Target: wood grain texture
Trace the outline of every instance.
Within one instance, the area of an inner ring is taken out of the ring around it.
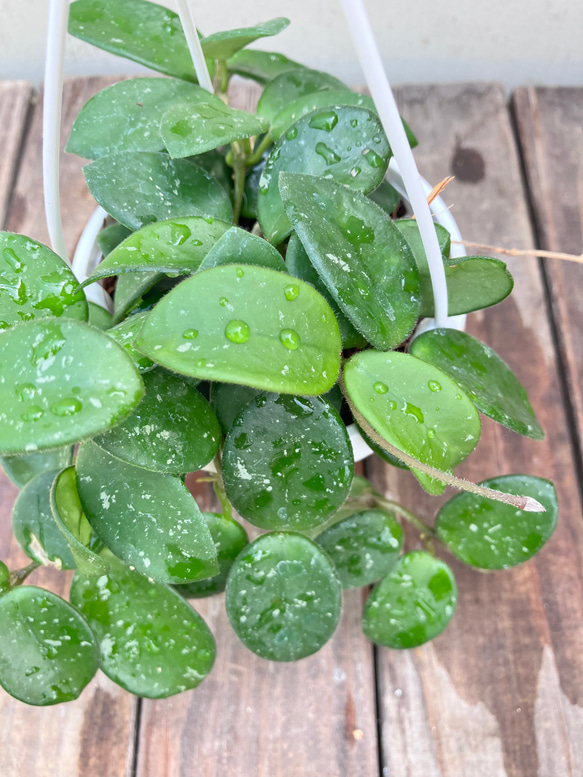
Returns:
[[[0,774],[7,777],[121,777],[130,774],[133,757],[136,700],[100,674],[85,689],[77,701],[54,708],[34,708],[14,700],[0,689]],[[8,229],[46,242],[42,192],[41,155],[42,117],[40,101],[35,108],[25,145],[10,209]],[[61,195],[65,238],[70,252],[74,247],[85,223],[95,206],[85,186],[79,157],[64,156],[61,169],[62,190]],[[18,491],[0,470],[0,556],[13,569],[29,562],[13,539],[10,524],[11,508]],[[64,89],[62,147],[65,143],[73,120],[79,109],[94,93],[114,80],[94,78],[67,80]],[[48,588],[66,597],[70,575],[42,568],[29,578],[30,582]]]
[[[8,209],[19,159],[21,147],[26,128],[26,124],[33,96],[32,86],[25,82],[12,82],[0,81],[0,88],[0,227],[5,224]]]
[[[490,574],[479,573],[452,561],[460,592],[458,610],[447,631],[431,644],[407,653],[378,649],[378,680],[382,734],[383,774],[413,777],[551,777],[583,775],[582,751],[570,732],[580,727],[583,715],[583,600],[581,587],[583,536],[577,481],[557,376],[557,360],[545,311],[544,291],[537,262],[528,258],[507,260],[516,282],[514,295],[495,308],[469,316],[468,331],[496,349],[518,374],[548,435],[542,444],[521,438],[485,419],[480,446],[459,472],[476,481],[501,473],[524,472],[553,479],[559,492],[561,514],[558,528],[550,542],[534,560],[513,570]],[[444,194],[466,239],[507,247],[532,245],[532,237],[513,135],[502,87],[488,85],[409,87],[400,94],[400,109],[420,138],[416,154],[422,174],[434,183],[455,172],[456,178]],[[370,461],[369,469],[376,485],[431,522],[441,500],[425,496],[412,477]]]

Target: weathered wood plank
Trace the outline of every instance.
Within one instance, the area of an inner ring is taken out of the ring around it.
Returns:
[[[517,285],[511,298],[492,310],[470,316],[468,330],[496,349],[524,382],[548,437],[542,444],[523,439],[491,423],[484,423],[481,446],[459,471],[476,481],[499,473],[526,472],[553,479],[559,492],[561,515],[558,529],[547,547],[531,562],[513,570],[485,575],[453,562],[460,592],[459,609],[448,630],[431,644],[408,653],[378,649],[378,674],[384,773],[423,777],[488,777],[573,776],[583,773],[582,737],[573,733],[583,726],[583,601],[581,584],[583,540],[577,482],[557,377],[557,363],[545,310],[544,293],[537,263],[529,258],[507,260]],[[489,85],[409,87],[400,96],[401,111],[421,138],[416,152],[422,174],[435,183],[454,171],[457,177],[445,193],[466,239],[508,247],[533,245],[515,146],[502,88]],[[378,486],[430,521],[440,500],[425,496],[410,476],[372,463],[370,469]]]
[[[0,156],[0,225],[4,225],[15,178],[24,131],[33,93],[32,86],[26,82],[1,81],[0,86],[0,148],[2,152]]]
[[[14,700],[0,689],[0,775],[30,777],[120,777],[130,774],[133,752],[136,700],[100,674],[84,691],[78,700],[56,708],[33,708]],[[42,195],[41,152],[41,103],[34,110],[10,210],[8,229],[47,242]],[[62,173],[62,203],[65,237],[69,250],[73,250],[85,222],[95,206],[85,186],[79,158],[63,156]],[[13,568],[25,565],[28,561],[13,539],[10,524],[11,507],[18,491],[0,471],[0,556]],[[65,84],[62,141],[64,145],[74,117],[83,103],[114,79],[72,79]],[[50,588],[61,595],[66,595],[70,575],[43,569],[35,572],[29,581]]]

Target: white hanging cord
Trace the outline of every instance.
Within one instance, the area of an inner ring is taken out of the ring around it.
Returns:
[[[434,296],[434,315],[437,328],[447,326],[448,310],[448,301],[446,280],[443,262],[430,210],[423,189],[420,178],[382,61],[378,47],[362,0],[341,0],[349,29],[372,97],[374,101],[382,124],[397,162],[418,224],[421,237],[427,258]]]
[[[47,34],[44,85],[43,112],[43,144],[42,153],[45,214],[51,246],[65,261],[69,262],[62,226],[59,192],[59,170],[61,117],[65,45],[69,12],[69,0],[50,0]]]
[[[211,93],[214,93],[212,82],[197,32],[195,23],[191,8],[188,0],[177,0],[177,7],[197,76],[199,85]]]

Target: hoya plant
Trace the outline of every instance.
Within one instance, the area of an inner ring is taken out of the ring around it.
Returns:
[[[416,647],[440,634],[455,613],[457,592],[454,575],[435,547],[480,570],[504,569],[528,561],[549,539],[558,518],[555,490],[547,480],[518,474],[468,484],[451,473],[479,443],[482,413],[520,435],[544,437],[522,385],[492,348],[462,331],[445,326],[418,333],[419,320],[434,315],[433,288],[419,226],[385,176],[392,153],[373,99],[353,91],[333,76],[301,66],[281,55],[248,49],[247,44],[285,29],[285,18],[200,38],[215,91],[199,85],[179,16],[146,0],[77,0],[70,5],[70,34],[163,74],[122,81],[99,92],[79,111],[66,150],[89,160],[83,170],[90,192],[109,217],[97,240],[104,258],[87,278],[48,247],[20,234],[0,233],[0,450],[4,471],[21,490],[12,514],[13,535],[32,562],[21,570],[0,565],[0,685],[28,704],[48,705],[75,699],[98,669],[133,694],[157,699],[195,688],[212,669],[216,641],[191,601],[225,591],[226,611],[235,633],[249,649],[267,660],[295,661],[318,651],[332,636],[340,618],[343,589],[373,586],[362,612],[362,630],[376,644],[396,649]],[[512,292],[513,279],[503,261],[479,256],[452,258],[449,232],[436,226],[452,315],[496,305]],[[462,491],[439,508],[432,527],[354,474],[353,440],[358,438],[434,496],[451,484]],[[74,571],[68,602],[49,591],[24,583],[39,564]],[[228,106],[227,89],[233,73],[264,85],[255,114]],[[218,512],[202,512],[185,484],[185,474],[205,469],[217,496]],[[404,548],[403,520],[418,528],[424,550]],[[104,287],[111,293],[111,308],[95,304]]]

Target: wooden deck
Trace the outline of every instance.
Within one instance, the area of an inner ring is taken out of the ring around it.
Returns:
[[[363,592],[346,594],[343,619],[333,640],[318,654],[291,666],[263,662],[241,646],[228,625],[221,596],[195,604],[217,637],[218,657],[213,673],[199,689],[164,701],[137,700],[100,675],[75,703],[44,709],[28,707],[0,692],[0,776],[7,777],[575,777],[583,776],[583,532],[580,485],[583,474],[583,265],[527,257],[506,259],[517,283],[513,295],[498,307],[469,316],[468,330],[496,349],[523,381],[548,437],[542,444],[521,438],[492,423],[485,423],[480,448],[459,471],[473,479],[520,471],[554,479],[559,494],[561,517],[553,538],[534,560],[510,572],[483,575],[459,564],[453,565],[461,595],[457,613],[448,630],[431,644],[407,653],[374,648],[362,635],[359,624]],[[421,140],[416,154],[421,172],[432,182],[456,174],[445,195],[467,240],[520,248],[540,247],[577,253],[583,252],[583,89],[519,89],[509,104],[500,85],[413,86],[399,92],[400,107]],[[0,83],[0,219],[4,228],[47,241],[42,204],[40,152],[41,112],[27,83]],[[93,206],[81,173],[81,159],[65,156],[62,169],[63,209],[68,246],[71,251]],[[364,465],[377,487],[428,519],[441,501],[424,495],[412,477],[376,461]],[[17,490],[0,474],[0,557],[14,564],[26,562],[10,535],[10,511]],[[63,140],[81,104],[113,79],[73,79],[66,84]],[[65,594],[63,578],[41,569],[30,580]],[[240,104],[253,100],[253,92],[241,91]],[[199,492],[201,506],[210,504],[208,492]]]

